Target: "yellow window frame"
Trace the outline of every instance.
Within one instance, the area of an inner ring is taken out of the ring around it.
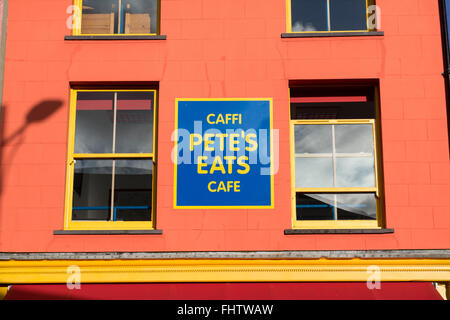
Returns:
[[[117,33],[109,34],[94,34],[82,33],[81,27],[82,25],[82,10],[83,0],[74,0],[74,5],[75,9],[73,15],[73,35],[75,36],[79,35],[100,36],[131,36],[137,36],[160,35],[161,7],[161,0],[157,0],[157,15],[156,19],[157,19],[156,25],[157,33],[151,33],[139,34],[135,33],[131,34],[121,34]]]
[[[381,188],[382,185],[380,175],[380,161],[379,157],[380,153],[379,146],[377,143],[379,134],[377,123],[374,119],[335,119],[331,120],[290,120],[290,139],[291,161],[291,188],[292,192],[291,196],[292,208],[292,225],[294,229],[381,229],[383,222],[383,202]],[[295,148],[295,136],[294,129],[295,125],[331,125],[333,124],[371,124],[373,132],[373,145],[374,159],[375,181],[375,187],[365,188],[354,187],[350,188],[338,188],[334,187],[328,188],[296,188]],[[323,220],[319,221],[297,220],[296,215],[296,192],[307,193],[374,193],[376,198],[376,220]]]
[[[362,32],[367,32],[374,31],[369,28],[369,15],[368,10],[369,6],[374,5],[375,5],[375,0],[366,0],[366,23],[367,29],[363,30],[338,30],[316,31],[295,31],[297,32],[292,31],[292,11],[291,2],[296,0],[286,0],[286,24],[287,22],[286,28],[286,32],[289,33],[329,33]],[[322,1],[326,1],[328,0],[324,0]],[[313,0],[316,1],[318,0]]]
[[[64,230],[151,230],[155,229],[156,197],[156,176],[157,130],[158,97],[156,89],[110,89],[106,90],[86,89],[70,89],[70,107],[68,137],[68,147],[66,171],[66,183],[64,215]],[[151,221],[72,221],[72,214],[74,169],[75,159],[151,159],[153,162],[152,187],[152,202]],[[78,92],[152,92],[154,97],[153,126],[153,153],[120,153],[84,154],[74,153],[77,97]]]

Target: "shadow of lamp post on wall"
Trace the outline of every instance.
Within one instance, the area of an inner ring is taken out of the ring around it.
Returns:
[[[31,108],[27,114],[21,127],[7,137],[4,136],[5,131],[7,106],[2,106],[2,122],[0,125],[0,166],[3,162],[3,148],[11,143],[23,140],[24,134],[29,126],[39,124],[50,118],[53,115],[60,109],[63,103],[61,100],[44,100]],[[9,160],[11,160],[20,146],[18,142],[8,156]],[[2,192],[2,178],[4,178],[5,172],[0,172],[0,195]]]

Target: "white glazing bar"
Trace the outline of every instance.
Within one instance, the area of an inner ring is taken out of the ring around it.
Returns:
[[[110,221],[114,221],[114,200],[115,178],[115,168],[116,160],[112,160],[112,181],[111,188],[110,217]],[[112,153],[115,153],[116,137],[117,115],[117,92],[114,92],[114,96],[113,115],[113,139]]]
[[[339,158],[373,158],[373,154],[369,153],[336,153],[335,155],[334,153],[334,157]],[[296,159],[297,158],[329,158],[333,157],[333,153],[327,154],[326,153],[322,154],[309,154],[305,153],[307,154],[295,154]]]
[[[328,27],[328,31],[331,31],[331,25],[330,10],[330,0],[327,0],[327,19]]]
[[[337,173],[336,170],[336,150],[335,131],[335,125],[332,125],[332,145],[333,165],[333,182],[335,188],[336,186]],[[333,216],[334,220],[337,220],[337,196],[335,193],[334,197],[334,201]]]

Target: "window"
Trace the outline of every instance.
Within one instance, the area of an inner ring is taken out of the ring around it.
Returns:
[[[75,6],[79,8],[81,15],[77,15],[74,31],[74,35],[154,35],[159,34],[159,0],[75,0]]]
[[[378,131],[375,87],[371,86],[318,86],[291,87],[291,117],[292,159],[293,221],[294,228],[378,228],[381,224],[381,213],[382,203],[379,177],[380,165],[377,141]]]
[[[72,90],[69,136],[69,150],[68,155],[66,209],[65,229],[79,230],[140,229],[152,229],[154,224],[155,148],[156,90]]]
[[[373,0],[288,0],[288,32],[309,32],[358,31],[369,31],[368,14],[368,7],[375,4]]]

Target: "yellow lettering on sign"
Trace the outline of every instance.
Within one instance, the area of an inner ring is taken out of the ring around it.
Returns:
[[[210,119],[211,117],[215,117],[215,114],[209,114],[207,117],[207,122],[210,124],[214,124],[216,123],[211,120]]]
[[[217,116],[216,123],[217,124],[225,124],[225,122],[222,114],[220,114]]]
[[[228,134],[224,133],[226,134],[216,134],[216,137],[219,138],[219,147],[220,151],[224,151],[225,139],[227,136],[228,138]]]
[[[242,156],[237,159],[238,166],[239,165],[245,169],[239,169],[236,171],[240,174],[247,174],[250,170],[250,165],[244,162],[249,160],[250,159],[246,156]]]
[[[235,146],[238,144],[239,144],[238,137],[239,139],[240,134],[233,133],[229,135],[229,150],[232,151],[239,151],[239,148]]]
[[[236,160],[236,156],[224,156],[224,160],[226,160],[228,164],[228,174],[232,174],[233,164],[233,160]]]
[[[217,189],[217,192],[224,191],[222,192],[227,192],[225,184],[223,181],[220,181]]]
[[[224,114],[218,114],[216,117],[216,114],[209,114],[206,118],[207,122],[210,124],[242,124],[242,114],[228,114],[222,115]]]
[[[216,181],[212,181],[208,183],[208,188],[209,192],[240,192],[240,181],[229,181],[223,182],[225,181],[220,181],[217,183]]]
[[[212,188],[217,184],[215,181],[211,181],[208,185],[208,188],[209,192],[217,192],[215,191],[217,190]]]
[[[226,172],[225,167],[224,169],[223,163],[220,156],[216,156],[214,159],[213,163],[210,170],[210,174],[212,174],[216,171],[220,171],[223,174],[227,173]]]
[[[195,134],[195,133],[190,135],[190,150],[193,151],[195,145],[199,145],[202,144],[203,136],[199,134]],[[197,139],[195,142],[195,138]]]
[[[204,161],[202,160],[207,160],[207,157],[205,156],[199,156],[197,162],[197,170],[198,174],[208,174],[208,171],[203,169],[202,168],[207,166],[207,164],[202,162]]]
[[[257,150],[258,146],[258,144],[256,140],[257,135],[254,133],[250,133],[245,137],[245,141],[251,145],[245,148],[248,151],[253,151]],[[250,139],[253,138],[254,138],[254,140]]]
[[[215,134],[205,134],[204,137],[204,143],[205,151],[214,151],[214,148],[209,145],[213,145],[215,141],[209,139],[215,136]]]

